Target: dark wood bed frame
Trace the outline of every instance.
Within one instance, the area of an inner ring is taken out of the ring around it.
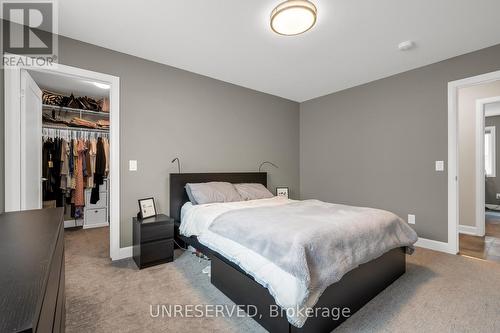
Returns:
[[[175,239],[182,246],[190,245],[202,252],[211,259],[211,283],[237,304],[241,306],[252,306],[252,312],[256,307],[258,314],[252,318],[270,332],[297,333],[313,333],[330,332],[338,326],[350,316],[340,317],[337,321],[331,317],[309,317],[302,328],[295,327],[288,322],[286,316],[272,316],[271,307],[275,305],[274,299],[265,288],[237,266],[218,253],[211,250],[198,242],[197,237],[186,237],[179,234],[180,218],[181,207],[188,199],[185,189],[185,183],[192,183],[218,181],[223,181],[233,183],[260,183],[267,187],[267,173],[261,172],[252,173],[192,173],[170,174],[170,215],[175,221]],[[325,309],[338,309],[349,308],[351,316],[374,297],[405,273],[406,265],[405,248],[396,248],[376,259],[362,265],[346,274],[340,281],[327,288],[320,298],[314,308]]]

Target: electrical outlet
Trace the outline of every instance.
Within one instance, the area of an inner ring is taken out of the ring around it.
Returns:
[[[415,224],[415,215],[411,214],[408,214],[408,223],[411,224]]]
[[[496,193],[496,198],[497,200],[500,199],[500,193]]]

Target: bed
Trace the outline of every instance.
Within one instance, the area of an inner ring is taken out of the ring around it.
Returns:
[[[257,310],[257,315],[253,314],[253,319],[270,332],[330,332],[399,277],[405,272],[405,247],[394,248],[370,261],[362,264],[343,275],[341,279],[322,290],[319,298],[313,305],[313,309],[338,309],[333,320],[333,314],[310,317],[299,325],[290,323],[292,319],[285,313],[276,314],[276,295],[263,286],[262,280],[250,271],[243,264],[237,265],[234,259],[227,255],[223,255],[224,251],[214,250],[214,246],[205,246],[196,235],[188,237],[180,233],[182,207],[189,201],[185,188],[186,183],[222,182],[237,183],[259,183],[267,187],[267,173],[200,173],[170,174],[170,215],[175,221],[176,241],[183,246],[190,245],[202,252],[210,258],[212,264],[211,283],[237,304],[241,306],[252,306],[252,311]],[[341,310],[346,308],[350,310],[344,315]],[[201,235],[201,241],[208,244]],[[282,234],[273,237],[284,237]]]

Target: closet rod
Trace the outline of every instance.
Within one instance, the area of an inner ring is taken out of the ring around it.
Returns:
[[[89,132],[102,133],[109,134],[109,130],[101,129],[84,128],[70,127],[66,127],[47,125],[42,125],[42,128],[51,129],[61,130],[74,131],[82,131]]]
[[[75,139],[83,138],[85,139],[102,137],[109,138],[109,133],[105,131],[91,131],[78,129],[74,129],[60,128],[52,126],[52,128],[44,127],[42,129],[42,138],[53,138],[60,137],[58,138]]]

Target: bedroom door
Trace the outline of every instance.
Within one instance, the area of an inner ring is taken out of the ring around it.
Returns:
[[[21,86],[20,135],[20,168],[21,210],[37,209],[42,208],[42,140],[42,92],[41,90],[26,70],[21,70]]]

